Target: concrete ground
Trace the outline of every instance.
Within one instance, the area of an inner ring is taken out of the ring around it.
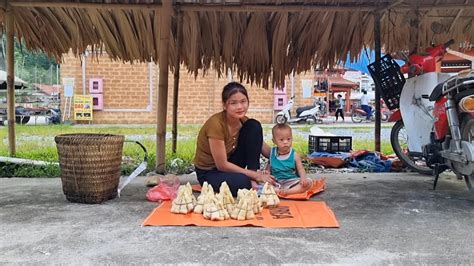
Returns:
[[[123,190],[122,197],[97,205],[69,203],[63,195],[59,178],[46,179],[0,178],[0,264],[108,264],[194,263],[201,264],[215,263],[246,264],[267,263],[273,264],[288,263],[351,264],[474,264],[474,196],[469,193],[463,181],[447,176],[441,178],[436,191],[431,190],[432,177],[408,173],[373,174],[369,173],[327,173],[327,190],[310,200],[324,201],[333,209],[340,223],[340,229],[269,229],[245,227],[239,228],[173,227],[142,227],[141,223],[157,204],[145,201],[144,177],[139,177]],[[185,180],[195,181],[193,176],[185,176]]]

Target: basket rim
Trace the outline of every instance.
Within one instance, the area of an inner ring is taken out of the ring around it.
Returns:
[[[97,144],[97,142],[104,143],[123,143],[125,139],[124,135],[109,134],[95,133],[70,133],[66,134],[63,134],[55,136],[55,141],[57,144],[70,143],[79,143],[84,144],[88,142],[92,144]]]
[[[109,137],[123,137],[123,135],[116,134],[102,133],[65,133],[67,134],[62,134],[55,136],[58,137],[65,137],[82,136],[92,136]]]

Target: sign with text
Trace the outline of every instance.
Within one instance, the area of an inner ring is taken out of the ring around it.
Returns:
[[[63,96],[66,97],[71,97],[73,96],[75,80],[74,78],[63,78],[63,84],[64,92]]]
[[[90,95],[74,95],[74,120],[92,120],[93,118],[93,113],[92,109],[93,103],[92,96]]]
[[[310,98],[312,94],[312,80],[303,80],[301,81],[302,85],[303,98]]]

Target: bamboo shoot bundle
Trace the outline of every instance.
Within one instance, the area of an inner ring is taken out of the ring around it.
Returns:
[[[222,221],[230,218],[229,214],[222,204],[217,200],[216,196],[209,193],[208,193],[206,197],[205,202],[203,208],[204,209],[203,214],[204,218],[207,219],[215,221]]]
[[[186,214],[192,211],[193,211],[194,207],[193,198],[194,198],[193,194],[189,194],[189,192],[185,185],[181,185],[178,190],[178,194],[177,196],[172,202],[171,212],[174,213]]]
[[[191,198],[193,202],[194,207],[195,206],[197,202],[197,201],[193,193],[192,187],[190,183],[189,182],[185,185],[187,196],[188,194]]]
[[[267,182],[266,182],[263,187],[261,196],[260,197],[262,204],[263,207],[267,207],[276,206],[280,203],[280,201],[274,189],[274,187]]]
[[[226,182],[223,182],[220,187],[220,191],[218,195],[217,193],[217,198],[219,202],[223,205],[228,212],[228,213],[232,213],[232,212],[234,208],[235,201]]]
[[[256,191],[255,190],[251,190],[248,194],[247,196],[252,207],[254,214],[260,213],[262,210],[263,209],[261,200],[259,199]]]
[[[198,196],[196,205],[194,209],[194,213],[197,213],[202,214],[204,209],[204,205],[206,197],[206,195],[210,194],[214,195],[213,187],[206,182],[204,182],[201,190],[201,194]]]
[[[253,219],[255,217],[251,204],[249,204],[249,199],[245,197],[241,198],[237,205],[235,206],[231,216],[232,219],[241,220]]]
[[[241,199],[246,197],[247,193],[249,193],[250,190],[246,189],[238,189],[237,194],[237,204]]]

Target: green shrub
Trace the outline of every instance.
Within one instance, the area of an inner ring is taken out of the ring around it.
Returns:
[[[1,177],[56,177],[60,176],[60,169],[58,165],[52,164],[44,166],[26,165],[15,164],[9,163],[0,163],[0,169]]]

